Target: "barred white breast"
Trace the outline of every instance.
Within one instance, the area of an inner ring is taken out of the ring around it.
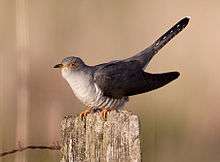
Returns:
[[[104,96],[102,92],[98,86],[97,87],[96,83],[90,81],[91,78],[87,77],[89,76],[87,75],[82,72],[75,73],[74,75],[69,75],[69,73],[66,73],[65,70],[62,70],[62,74],[64,78],[65,79],[66,79],[73,91],[76,97],[84,104],[88,107],[95,108],[93,109],[109,108],[122,109],[126,102],[128,102],[128,97],[124,97],[120,99],[115,99],[110,97]]]

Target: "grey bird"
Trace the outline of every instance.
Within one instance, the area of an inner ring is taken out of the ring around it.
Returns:
[[[151,91],[158,88],[162,87],[174,80],[178,78],[180,72],[170,72],[158,74],[153,74],[145,72],[144,70],[149,63],[153,56],[176,35],[186,27],[189,21],[190,17],[185,17],[178,22],[150,46],[132,57],[125,59],[121,60],[117,60],[93,66],[86,65],[81,58],[73,56],[65,57],[60,64],[55,65],[54,68],[61,68],[61,72],[63,77],[69,84],[77,98],[84,104],[89,108],[87,109],[80,114],[81,117],[85,117],[89,113],[92,111],[100,110],[102,115],[105,119],[107,116],[107,112],[113,110],[120,110],[125,104],[128,100],[129,96],[131,96]]]

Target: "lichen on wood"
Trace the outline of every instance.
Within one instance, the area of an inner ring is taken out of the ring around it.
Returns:
[[[89,114],[86,118],[82,120],[79,116],[68,116],[63,120],[61,125],[62,135],[62,149],[61,149],[63,156],[61,162],[111,162],[137,162],[141,161],[140,139],[139,124],[139,120],[137,116],[127,111],[121,111],[119,112],[113,111],[108,114],[106,121],[97,113]]]

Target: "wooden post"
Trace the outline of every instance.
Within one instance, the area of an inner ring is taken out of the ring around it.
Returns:
[[[139,121],[138,116],[126,111],[117,112],[113,111],[108,114],[106,121],[102,119],[98,113],[90,114],[83,121],[79,116],[75,117],[69,116],[64,119],[61,124],[62,130],[62,149],[61,149],[63,156],[61,162],[125,162],[140,162],[141,160],[140,140],[139,125]]]

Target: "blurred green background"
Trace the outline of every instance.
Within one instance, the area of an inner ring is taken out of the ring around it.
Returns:
[[[71,90],[58,71],[51,68],[64,57],[71,55],[79,56],[91,65],[131,56],[148,46],[180,19],[185,16],[191,16],[192,18],[187,28],[183,31],[161,50],[157,56],[152,60],[147,69],[150,72],[163,72],[177,70],[181,73],[179,79],[164,88],[130,98],[127,108],[140,116],[141,124],[141,134],[143,162],[220,162],[220,102],[219,98],[220,94],[219,52],[220,32],[220,0],[203,1],[199,0],[170,1],[158,0],[112,0],[108,1],[100,0],[64,0],[60,1],[54,0],[0,0],[0,115],[0,152],[15,148],[19,140],[23,145],[30,144],[50,145],[55,141],[60,140],[60,122],[65,115],[76,114],[85,109],[83,105],[76,99]],[[61,154],[50,151],[42,151],[31,150],[1,158],[0,162],[22,161],[35,162],[59,161]]]

